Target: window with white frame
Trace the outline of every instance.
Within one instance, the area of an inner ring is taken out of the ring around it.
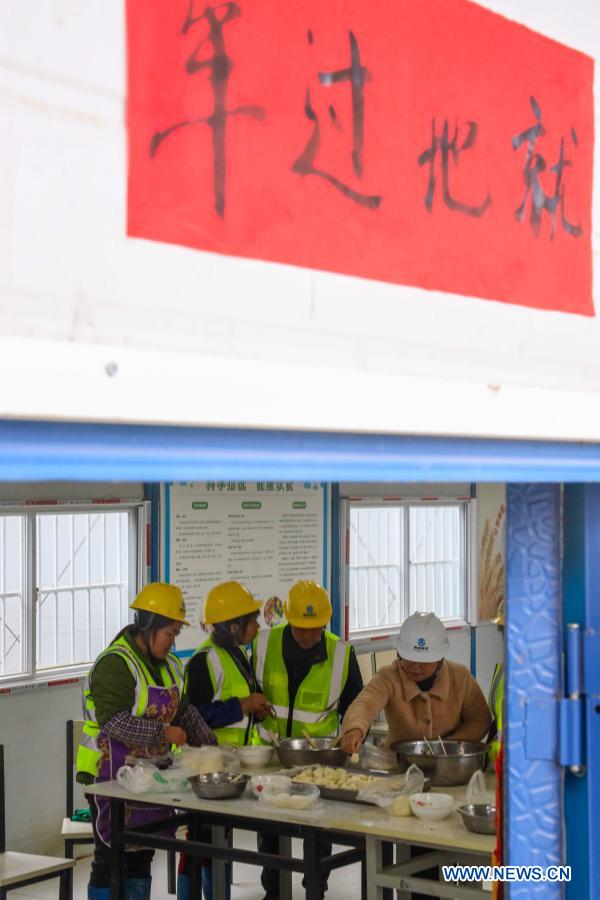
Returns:
[[[464,502],[416,503],[365,502],[349,502],[348,511],[348,574],[349,638],[356,640],[395,632],[409,615],[416,611],[432,611],[448,624],[462,624],[468,619],[468,504]]]
[[[129,604],[137,592],[140,531],[138,525],[141,505],[122,505],[115,509],[53,507],[52,512],[15,512],[0,508],[0,679],[22,680],[33,677],[89,664],[129,620]]]

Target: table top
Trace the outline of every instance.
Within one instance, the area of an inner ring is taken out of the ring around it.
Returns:
[[[26,879],[45,875],[49,876],[53,873],[59,874],[63,870],[74,867],[75,859],[45,856],[13,851],[7,851],[0,854],[0,887],[5,888],[18,883]]]
[[[456,849],[482,855],[491,855],[496,843],[495,836],[476,834],[466,830],[456,809],[466,802],[466,786],[448,788],[432,789],[437,792],[452,794],[455,808],[449,817],[439,822],[428,822],[413,817],[391,817],[386,810],[370,805],[342,802],[334,800],[321,800],[317,808],[299,811],[262,806],[248,791],[240,798],[228,800],[213,800],[199,799],[191,792],[172,794],[159,793],[136,795],[121,788],[115,781],[86,786],[86,793],[161,806],[230,815],[233,820],[237,817],[275,822],[287,822],[354,834],[368,835],[386,840],[445,849]],[[274,774],[278,771],[274,766],[267,769],[245,769],[248,774]],[[493,778],[488,776],[488,787],[493,792]]]

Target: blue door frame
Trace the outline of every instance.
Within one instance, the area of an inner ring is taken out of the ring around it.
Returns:
[[[565,793],[566,847],[567,861],[572,867],[572,881],[567,888],[567,900],[585,898],[600,899],[600,856],[597,849],[600,841],[600,756],[600,648],[599,644],[600,626],[600,484],[566,485],[564,499],[564,553],[563,582],[564,598],[563,623],[566,634],[568,625],[578,625],[580,634],[580,662],[569,690],[580,689],[583,714],[581,745],[583,773],[576,775],[567,770],[565,774]]]
[[[562,695],[560,552],[561,519],[559,483],[600,482],[600,445],[587,444],[245,430],[53,423],[48,422],[0,422],[0,480],[130,480],[150,482],[227,478],[339,481],[496,481],[508,483],[507,612],[506,656],[507,660],[507,761],[506,774],[508,863],[547,865],[560,863],[563,843],[562,772],[556,761],[558,727],[551,703]],[[600,631],[600,577],[593,577],[600,560],[600,485],[586,486],[586,515],[579,514],[579,525],[587,562],[585,581],[587,627]],[[577,559],[583,551],[573,529],[571,555],[565,559],[565,595],[581,605],[581,583],[577,588]],[[557,897],[562,893],[558,884],[512,885],[511,896]],[[588,703],[591,726],[587,736],[590,747],[600,747],[600,707],[591,696]],[[584,809],[592,840],[594,821],[581,804],[583,782],[578,782],[574,795],[567,776],[566,809]],[[588,892],[587,847],[572,840],[579,852],[581,891],[572,897],[598,896]],[[590,655],[589,679],[599,676],[600,652]],[[597,784],[593,771],[588,770],[588,785],[595,796]],[[567,822],[575,836],[581,823]]]

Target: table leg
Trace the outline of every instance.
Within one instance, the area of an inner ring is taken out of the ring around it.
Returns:
[[[292,900],[292,871],[280,870],[279,875],[280,900]],[[279,853],[280,857],[291,859],[292,855],[292,841],[291,837],[285,836],[279,836]]]
[[[190,855],[188,864],[189,882],[189,898],[201,898],[202,894],[201,872],[198,857]],[[194,816],[189,825],[189,841],[199,842],[200,836],[201,824],[197,815]]]
[[[384,867],[393,865],[394,857],[394,845],[388,842],[381,842],[381,865]],[[382,896],[384,900],[393,900],[394,891],[389,888],[383,888]]]
[[[124,801],[117,799],[111,799],[110,804],[111,826],[111,892],[112,900],[124,900],[125,874],[125,846],[118,841],[118,837],[124,829]]]
[[[321,894],[321,873],[322,869],[318,836],[318,831],[313,828],[307,828],[306,835],[304,839],[304,857],[305,867],[304,875],[305,883],[305,892],[306,900],[320,900]]]
[[[212,859],[212,884],[213,900],[226,900],[226,864],[224,860],[214,857]],[[225,828],[221,826],[212,826],[211,830],[213,846],[217,846],[224,847],[228,845]]]
[[[73,868],[69,868],[60,872],[59,895],[59,900],[72,900],[73,894]]]
[[[400,864],[408,862],[411,858],[411,849],[410,845],[402,843],[403,844],[396,844],[396,864]],[[412,895],[409,891],[401,890],[396,891],[396,900],[411,900]]]
[[[377,884],[377,874],[382,870],[382,842],[377,838],[367,834],[365,838],[366,852],[367,892],[367,900],[383,900],[384,897],[383,888]]]

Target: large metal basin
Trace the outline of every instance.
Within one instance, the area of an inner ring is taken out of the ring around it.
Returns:
[[[431,778],[432,786],[457,786],[467,784],[474,772],[485,767],[487,746],[476,742],[443,740],[447,755],[445,757],[439,741],[429,741],[434,752],[432,756],[425,741],[403,742],[394,742],[390,748],[396,752],[399,770],[404,773],[413,763],[423,771],[425,776]]]
[[[318,749],[312,749],[308,741],[303,738],[287,738],[282,740],[276,750],[283,765],[290,768],[298,766],[311,765],[345,766],[348,760],[348,754],[339,747],[329,749],[334,738],[317,738],[313,739]]]

